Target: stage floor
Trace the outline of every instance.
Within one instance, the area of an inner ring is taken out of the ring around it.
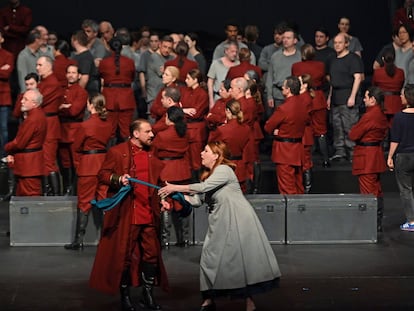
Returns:
[[[293,310],[414,310],[414,232],[401,232],[399,226],[404,220],[397,191],[385,192],[384,231],[377,244],[294,245],[272,245],[280,266],[282,276],[279,289],[255,297],[257,311]],[[8,212],[8,202],[0,202],[0,311],[45,311],[52,310],[113,311],[120,310],[119,297],[105,295],[88,288],[88,280],[95,253],[97,247],[88,247],[81,251],[68,251],[60,247],[9,247],[9,238],[6,233],[9,229]],[[163,310],[180,311],[198,310],[201,300],[199,292],[199,259],[202,246],[192,246],[185,248],[173,247],[163,252],[170,283],[171,291],[167,294],[157,288],[154,292],[159,303],[163,306]],[[338,179],[340,185],[348,185],[353,179],[338,177],[345,170],[350,177],[349,169],[331,169],[324,173],[330,179],[323,179],[327,185],[331,185],[330,180]],[[217,310],[229,311],[246,309],[242,300],[217,300]],[[132,296],[136,301],[139,296],[139,289],[133,289]]]

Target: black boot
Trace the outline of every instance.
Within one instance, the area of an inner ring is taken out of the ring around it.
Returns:
[[[153,288],[155,284],[156,269],[155,265],[150,264],[143,261],[142,265],[142,269],[141,276],[143,285],[142,296],[140,302],[140,306],[147,309],[152,310],[161,310],[161,306],[157,304],[153,296]]]
[[[50,186],[51,186],[52,194],[55,196],[59,196],[60,194],[60,182],[59,173],[57,172],[50,172],[49,176]]]
[[[62,168],[61,170],[62,176],[63,190],[62,192],[64,196],[67,196],[74,195],[73,187],[74,179],[74,172],[72,167],[68,167],[70,168]]]
[[[383,217],[384,205],[384,201],[383,197],[377,197],[377,232],[383,232],[382,221]]]
[[[162,227],[161,234],[161,246],[164,248],[169,248],[170,243],[171,227],[171,215],[169,211],[165,211],[161,212],[161,223]]]
[[[253,194],[257,194],[259,191],[260,184],[261,178],[261,166],[260,162],[254,162],[253,167]]]
[[[319,149],[322,156],[322,166],[326,168],[330,166],[329,159],[328,145],[327,144],[326,135],[322,135],[318,137],[318,139]]]
[[[74,241],[72,243],[64,245],[64,248],[68,250],[83,250],[84,244],[83,242],[86,229],[88,222],[88,213],[85,213],[78,208],[77,211],[77,216],[76,229]]]
[[[49,196],[53,195],[52,192],[51,185],[50,185],[48,176],[42,176],[42,190],[43,196]]]
[[[310,193],[311,188],[312,184],[312,173],[311,169],[308,169],[303,172],[304,187],[305,191],[306,194]]]
[[[135,311],[136,309],[133,304],[131,300],[130,293],[129,270],[125,270],[122,275],[120,288],[121,300],[121,307],[122,311]]]
[[[2,201],[9,201],[14,194],[15,196],[16,188],[16,178],[14,174],[12,169],[8,169],[7,173],[8,177],[7,183],[8,185],[8,193],[6,194],[2,197]]]

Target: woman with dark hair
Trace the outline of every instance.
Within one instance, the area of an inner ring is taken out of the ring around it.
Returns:
[[[190,163],[188,158],[189,140],[187,133],[187,125],[185,121],[185,116],[182,108],[176,106],[172,106],[167,109],[165,121],[167,128],[157,133],[153,141],[154,153],[164,164],[163,168],[160,175],[161,182],[169,181],[180,184],[189,182],[191,177]],[[179,212],[183,207],[176,201],[171,200],[172,212],[166,211],[162,212],[162,225],[161,242],[163,247],[168,247],[170,243],[170,233],[171,223],[169,218],[172,217],[177,239],[177,246],[185,246],[189,244],[189,221],[188,217],[184,218],[179,216]]]
[[[278,286],[278,282],[281,275],[276,258],[254,209],[243,195],[237,178],[234,172],[235,164],[230,160],[231,154],[225,143],[218,141],[212,141],[207,144],[201,153],[201,157],[204,170],[201,176],[201,182],[186,185],[168,184],[158,191],[162,197],[178,191],[187,193],[186,198],[194,205],[199,205],[203,201],[209,205],[209,226],[203,246],[200,262],[200,288],[203,301],[200,311],[216,311],[215,298],[222,296],[229,296],[235,298],[244,298],[246,302],[246,311],[256,310],[252,295],[272,289]]]
[[[117,131],[119,128],[119,137],[121,141],[128,139],[129,135],[129,126],[133,119],[136,108],[136,103],[132,87],[132,83],[135,78],[135,65],[133,60],[125,56],[121,55],[122,43],[120,39],[115,37],[108,42],[112,51],[111,56],[105,58],[100,61],[99,68],[100,75],[103,80],[102,94],[106,97],[106,107],[108,111],[108,120],[112,125],[112,137],[115,143],[117,140]]]
[[[383,91],[384,99],[384,112],[387,118],[389,130],[391,128],[394,115],[403,109],[403,107],[400,95],[401,90],[405,82],[404,71],[395,65],[395,52],[391,47],[383,53],[382,59],[384,63],[384,66],[374,70],[372,78],[372,85],[379,87]],[[389,146],[389,138],[385,142],[385,146],[387,150]]]
[[[186,77],[189,71],[193,69],[198,69],[198,64],[196,61],[190,60],[187,56],[189,49],[187,43],[183,41],[179,41],[175,49],[175,53],[177,54],[176,58],[173,59],[165,62],[164,67],[165,68],[169,66],[175,66],[179,69],[180,73],[178,81],[179,83],[183,84],[185,83]]]
[[[226,121],[225,108],[226,110],[226,104],[231,98],[229,91],[231,82],[230,80],[224,80],[221,84],[219,91],[220,98],[215,102],[214,106],[210,107],[206,118],[210,135],[221,125],[223,125]]]
[[[69,65],[76,64],[75,60],[69,58],[70,54],[70,47],[68,42],[64,40],[58,40],[54,46],[54,55],[55,59],[53,65],[53,72],[63,88],[67,86],[68,82],[66,76],[66,70]]]
[[[198,45],[199,38],[197,34],[193,32],[190,32],[186,34],[185,33],[184,40],[187,44],[189,48],[189,50],[187,56],[190,60],[194,60],[198,63],[198,67],[203,75],[206,75],[207,66],[207,62],[205,57],[202,52],[201,48]]]
[[[105,158],[107,145],[111,136],[112,128],[110,122],[107,121],[107,114],[105,97],[98,93],[87,100],[87,109],[91,116],[86,121],[82,122],[75,135],[76,138],[73,144],[73,148],[78,153],[78,158],[75,164],[76,172],[78,177],[77,184],[78,207],[77,212],[77,219],[75,235],[73,242],[64,246],[65,249],[72,250],[83,249],[83,239],[88,221],[89,212],[92,207],[90,201],[96,198],[96,194],[100,197],[104,197],[106,193],[101,193],[97,187],[98,183],[97,174]]]

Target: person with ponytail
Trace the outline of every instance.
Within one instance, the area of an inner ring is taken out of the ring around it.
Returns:
[[[77,190],[78,200],[77,219],[75,235],[73,242],[64,246],[65,249],[72,250],[76,250],[83,249],[83,238],[85,234],[89,213],[92,207],[90,201],[95,198],[98,183],[97,174],[105,158],[107,145],[112,133],[111,123],[107,119],[107,114],[105,97],[99,93],[90,97],[87,102],[87,109],[91,116],[86,121],[82,122],[75,135],[76,138],[73,144],[74,149],[78,155],[78,160],[75,165],[77,176]]]
[[[160,177],[162,182],[167,181],[180,184],[189,182],[191,177],[190,163],[188,157],[189,143],[189,139],[187,131],[187,125],[185,121],[185,115],[182,108],[174,105],[167,108],[166,116],[164,120],[167,127],[156,134],[152,144],[154,148],[154,153],[164,164]],[[189,245],[189,217],[180,217],[179,212],[183,207],[176,201],[172,200],[170,203],[172,207],[171,211],[161,211],[161,217],[162,225],[161,240],[162,246],[167,248],[170,244],[171,217],[176,233],[176,245],[181,247]]]
[[[230,150],[223,141],[210,141],[201,153],[202,164],[204,169],[201,175],[201,182],[183,185],[168,183],[158,191],[160,196],[167,196],[176,191],[187,193],[186,198],[190,203],[196,206],[204,202],[209,206],[208,228],[200,259],[200,288],[202,299],[200,311],[216,311],[215,299],[223,296],[246,299],[246,311],[257,310],[252,296],[270,290],[278,286],[279,280],[281,275],[277,260],[254,209],[244,196],[234,170],[236,166],[232,160]]]
[[[99,72],[103,82],[102,94],[106,100],[106,108],[108,112],[108,120],[112,125],[112,134],[113,144],[118,142],[127,140],[129,136],[129,126],[133,119],[136,108],[135,98],[132,87],[132,83],[135,78],[135,65],[133,60],[120,54],[124,43],[120,38],[114,37],[109,43],[112,51],[112,55],[101,60],[99,66]],[[119,136],[116,134],[119,129]]]

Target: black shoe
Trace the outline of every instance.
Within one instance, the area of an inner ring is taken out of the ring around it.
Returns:
[[[330,165],[329,161],[323,161],[322,163],[322,167],[325,168],[329,168],[330,166]]]
[[[76,242],[72,242],[74,243],[66,244],[65,243],[64,248],[68,250],[83,250],[84,246],[84,244],[82,243]]]
[[[214,311],[216,310],[216,306],[214,302],[205,306],[201,306],[200,311]]]

